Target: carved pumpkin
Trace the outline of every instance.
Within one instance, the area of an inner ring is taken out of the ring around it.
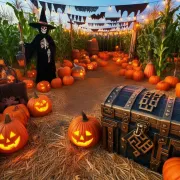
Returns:
[[[15,81],[15,77],[12,75],[7,75],[7,83],[14,83]]]
[[[35,93],[33,98],[31,98],[28,102],[27,106],[31,115],[35,117],[41,117],[46,115],[52,111],[52,103],[51,101],[47,96],[43,95],[39,95],[39,96]]]
[[[100,138],[101,132],[101,126],[97,119],[95,117],[91,116],[85,116],[87,115],[83,112],[82,111],[82,116],[79,116],[73,119],[69,127],[68,132],[68,136],[71,142],[74,144],[83,148],[88,148],[93,146],[97,144]]]
[[[173,76],[168,76],[163,80],[168,83],[169,83],[171,87],[175,87],[176,85],[179,81],[179,79],[177,77]]]
[[[78,59],[74,59],[74,63],[76,64],[80,62],[79,61]]]
[[[32,89],[34,86],[34,81],[29,79],[30,80],[26,79],[22,81],[26,84],[26,86],[27,89]]]
[[[58,88],[62,87],[62,80],[59,78],[54,78],[51,82],[51,87],[54,88]]]
[[[180,83],[177,83],[176,85],[175,92],[177,97],[180,97]]]
[[[74,82],[74,78],[71,76],[64,76],[63,79],[63,84],[66,85],[72,85]]]
[[[20,121],[16,120],[11,120],[10,116],[7,113],[4,117],[4,121],[1,123],[0,124],[0,153],[12,153],[20,149],[27,143],[28,139],[28,133],[26,129],[22,123]]]
[[[126,71],[128,70],[125,69],[120,69],[118,74],[121,76],[124,76]]]
[[[133,74],[133,80],[138,81],[140,81],[144,79],[144,75],[143,71],[135,71]]]
[[[68,67],[72,68],[73,66],[72,62],[68,60],[63,60],[63,62],[62,66],[65,67],[67,66]]]
[[[149,62],[146,66],[144,70],[144,73],[147,78],[151,78],[149,77],[156,75],[156,73],[154,65],[151,63],[153,62]]]
[[[88,65],[87,63],[87,69],[89,70],[93,70],[94,68],[93,64],[89,63]]]
[[[51,86],[49,82],[47,81],[42,81],[38,83],[36,88],[37,88],[38,91],[44,93],[49,92],[51,90]]]
[[[9,114],[12,119],[16,119],[22,123],[22,124],[26,126],[29,118],[30,118],[30,116],[29,112],[27,108],[24,104],[19,104],[17,105],[13,105],[6,108],[3,113],[5,116],[5,114]]]
[[[164,91],[168,91],[170,88],[170,84],[164,81],[160,81],[158,84],[157,82],[156,89]]]
[[[60,67],[58,70],[58,76],[61,78],[65,77],[63,76],[67,76],[71,75],[71,68],[66,66],[67,67]]]
[[[158,76],[151,76],[149,79],[149,83],[152,84],[158,84],[156,83],[160,82],[160,77]]]
[[[125,77],[128,79],[132,79],[133,77],[134,70],[127,70],[125,73]]]
[[[116,65],[121,66],[123,62],[119,57],[116,61]]]
[[[178,157],[175,157],[171,158],[165,161],[165,162],[163,166],[163,170],[162,172],[163,176],[163,180],[179,180],[180,178],[180,170],[179,172],[180,166],[180,158]]]
[[[74,79],[80,80],[85,78],[86,71],[85,71],[84,67],[80,66],[79,66],[75,64],[75,65],[72,69],[72,75]]]
[[[35,70],[28,70],[27,73],[27,77],[30,78],[35,78],[37,74],[37,71]]]
[[[92,55],[91,59],[94,60],[95,60],[99,57],[96,55]]]

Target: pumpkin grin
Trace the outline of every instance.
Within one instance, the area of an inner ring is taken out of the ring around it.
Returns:
[[[73,136],[72,139],[73,143],[79,146],[85,147],[91,144],[93,140],[93,138],[90,139],[90,140],[82,142],[83,141],[77,141]]]
[[[12,143],[6,146],[4,144],[0,144],[0,149],[6,150],[10,150],[17,147],[19,145],[20,141],[20,136],[13,142],[15,143]]]
[[[45,106],[43,106],[39,107],[35,106],[35,109],[40,112],[44,112],[48,110],[49,106],[47,102]]]

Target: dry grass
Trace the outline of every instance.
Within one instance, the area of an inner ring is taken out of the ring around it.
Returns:
[[[127,159],[122,157],[115,154],[111,154],[103,150],[100,145],[92,149],[83,150],[73,146],[68,140],[67,135],[67,131],[69,124],[70,119],[67,116],[59,120],[54,120],[44,117],[45,118],[31,120],[30,124],[28,125],[28,129],[30,136],[29,142],[27,146],[22,150],[14,154],[5,156],[3,155],[0,156],[0,165],[1,169],[0,174],[1,180],[7,180],[11,179],[16,180],[25,180],[29,179],[36,180],[45,180],[50,179],[71,180],[90,179],[107,180],[105,179],[132,180],[138,179],[145,180],[157,180],[161,179],[161,176]]]

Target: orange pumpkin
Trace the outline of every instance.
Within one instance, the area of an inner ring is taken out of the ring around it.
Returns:
[[[173,76],[168,76],[163,80],[168,83],[169,83],[171,87],[175,87],[176,85],[179,81],[179,79],[177,77]]]
[[[67,66],[68,67],[72,68],[73,66],[72,62],[68,60],[63,60],[63,62],[62,66],[65,67]]]
[[[54,88],[58,88],[62,87],[62,80],[59,78],[54,78],[51,82],[51,87]]]
[[[133,77],[134,70],[127,70],[125,73],[125,77],[128,79],[132,79]]]
[[[99,57],[96,55],[92,55],[91,59],[94,60],[95,60]]]
[[[20,104],[16,105],[8,106],[3,112],[4,116],[5,114],[9,114],[12,119],[16,119],[22,123],[22,124],[26,126],[29,118],[30,118],[30,116],[29,112],[27,108],[24,104]]]
[[[22,81],[26,84],[26,88],[28,89],[32,89],[34,86],[34,81],[29,79],[26,79]]]
[[[93,69],[96,70],[98,66],[97,62],[91,62],[92,66],[93,64]]]
[[[72,85],[74,82],[74,78],[71,76],[64,76],[63,79],[63,84],[66,85]]]
[[[118,74],[121,76],[124,76],[127,70],[125,69],[120,69]]]
[[[97,144],[100,139],[101,133],[101,126],[97,119],[95,117],[91,116],[85,116],[87,115],[83,112],[82,111],[82,116],[79,116],[75,118],[72,120],[68,129],[68,136],[71,142],[77,146],[79,146],[83,148],[87,148],[92,147]]]
[[[163,166],[163,170],[162,172],[163,176],[163,180],[179,180],[180,178],[180,170],[179,172],[180,166],[180,157],[174,157],[172,158],[171,158],[165,161],[164,165]]]
[[[76,64],[80,62],[79,61],[78,59],[74,59],[74,63]]]
[[[15,81],[15,77],[12,75],[7,75],[7,83],[14,83]]]
[[[149,62],[146,66],[144,70],[144,73],[147,78],[151,78],[149,77],[156,75],[156,73],[154,65],[151,63],[153,62]]]
[[[177,97],[180,97],[180,83],[177,83],[176,85],[175,92]]]
[[[37,88],[38,91],[44,93],[49,92],[51,90],[51,86],[49,82],[47,81],[42,81],[38,83],[36,88]]]
[[[149,79],[149,83],[152,84],[158,84],[156,83],[160,82],[160,77],[158,76],[151,76]]]
[[[14,120],[11,120],[11,117],[7,114],[4,116],[3,116],[4,118],[2,122],[1,124],[0,122],[0,153],[12,153],[20,149],[27,143],[28,139],[28,133],[26,129],[22,123],[14,118],[12,118]]]
[[[98,59],[97,58],[97,62],[100,67],[103,67],[107,66],[108,62],[104,60]]]
[[[71,68],[66,66],[67,67],[60,67],[58,70],[58,76],[61,78],[65,77],[63,76],[67,76],[71,75]]]
[[[158,84],[157,82],[156,89],[164,91],[168,91],[170,88],[170,84],[164,81],[160,81]]]
[[[133,80],[138,81],[140,81],[144,79],[144,75],[143,71],[135,71],[133,74]]]
[[[120,66],[121,66],[123,62],[119,57],[116,61],[116,64]]]
[[[37,71],[35,70],[28,70],[27,73],[27,77],[30,78],[35,78],[37,74]]]
[[[130,64],[126,63],[122,63],[121,67],[122,65],[122,68],[125,68]]]
[[[28,102],[27,106],[31,115],[35,117],[41,117],[46,115],[52,111],[52,103],[50,99],[45,95],[40,95],[38,96],[35,92],[34,97],[31,98]]]
[[[133,65],[133,69],[136,71],[142,71],[142,68],[140,67],[134,67]]]
[[[89,63],[88,65],[87,63],[87,69],[89,70],[93,70],[94,68],[93,64]]]
[[[133,66],[129,64],[130,65],[127,65],[126,69],[129,70],[133,70]]]
[[[72,69],[72,75],[74,79],[81,80],[85,78],[86,73],[85,68],[81,66],[75,65]]]
[[[138,67],[139,65],[139,61],[137,60],[133,60],[132,63],[133,68],[134,67]]]

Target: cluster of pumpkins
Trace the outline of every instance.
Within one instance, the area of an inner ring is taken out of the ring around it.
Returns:
[[[44,116],[51,112],[52,110],[52,103],[50,99],[46,96],[44,95],[40,95],[38,96],[35,92],[35,96],[32,98],[30,98],[26,107],[24,104],[12,105],[7,107],[0,116],[0,153],[12,153],[22,148],[27,142],[29,137],[28,132],[26,128],[30,115],[34,117],[39,117]]]
[[[171,88],[175,88],[177,97],[180,97],[180,85],[178,77],[172,76],[168,76],[163,80],[158,76],[156,74],[155,66],[150,61],[146,66],[144,70],[143,70],[139,60],[135,59],[130,62],[128,62],[128,54],[122,53],[117,53],[116,51],[116,53],[112,59],[118,66],[121,66],[121,68],[119,71],[119,75],[121,76],[125,76],[125,78],[130,79],[132,79],[136,81],[142,81],[145,77],[148,78],[149,83],[155,85],[157,90],[166,91],[170,90]]]

